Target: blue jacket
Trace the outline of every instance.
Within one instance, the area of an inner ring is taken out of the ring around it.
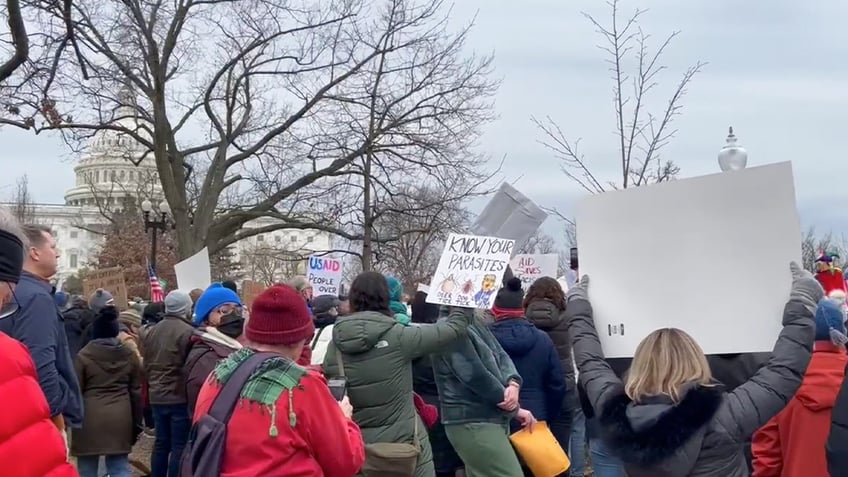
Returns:
[[[523,317],[502,319],[490,325],[490,330],[514,364],[523,381],[519,398],[521,407],[531,411],[536,419],[550,422],[558,418],[566,392],[564,372],[558,354],[550,337]]]
[[[52,296],[54,289],[49,283],[27,272],[23,272],[14,293],[14,297],[20,308],[15,314],[0,321],[0,331],[23,343],[28,349],[37,369],[39,383],[47,399],[52,416],[63,415],[68,427],[79,428],[83,424],[83,409],[82,398],[67,340],[62,316]]]

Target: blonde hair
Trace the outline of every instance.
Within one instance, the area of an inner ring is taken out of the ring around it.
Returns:
[[[625,392],[629,398],[636,402],[647,396],[667,395],[675,402],[679,402],[683,394],[684,387],[691,384],[706,386],[711,385],[712,375],[709,365],[702,349],[692,337],[682,330],[674,328],[663,328],[650,333],[637,347],[628,375],[625,386]]]

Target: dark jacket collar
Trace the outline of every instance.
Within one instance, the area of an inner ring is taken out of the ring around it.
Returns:
[[[680,402],[656,421],[651,427],[638,432],[633,429],[627,414],[627,410],[632,401],[623,392],[613,398],[605,405],[600,417],[601,432],[624,463],[649,466],[670,457],[713,418],[721,403],[724,392],[721,386],[713,387],[693,387]]]
[[[50,282],[27,271],[22,271],[21,277],[21,281],[26,281],[36,285],[42,288],[46,291],[51,294],[55,293],[55,288]]]

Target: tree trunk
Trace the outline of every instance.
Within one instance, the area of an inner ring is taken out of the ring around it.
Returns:
[[[372,154],[370,146],[366,153],[363,174],[363,183],[364,187],[363,194],[363,223],[364,221],[362,260],[362,271],[372,271],[373,245],[372,243],[374,226],[373,221],[373,209],[371,201],[371,172]]]

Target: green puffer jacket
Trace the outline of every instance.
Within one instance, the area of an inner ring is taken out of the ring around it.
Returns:
[[[418,440],[421,451],[415,477],[433,477],[435,473],[427,430],[418,416],[413,402],[412,361],[421,357],[440,350],[466,335],[473,316],[472,310],[454,309],[448,318],[432,325],[406,326],[398,323],[393,317],[377,312],[360,312],[338,319],[333,330],[333,346],[329,347],[323,363],[324,375],[329,378],[340,376],[336,355],[341,350],[348,386],[348,395],[354,410],[353,419],[360,426],[365,444],[385,442],[394,443],[412,443],[416,421],[418,426]]]

